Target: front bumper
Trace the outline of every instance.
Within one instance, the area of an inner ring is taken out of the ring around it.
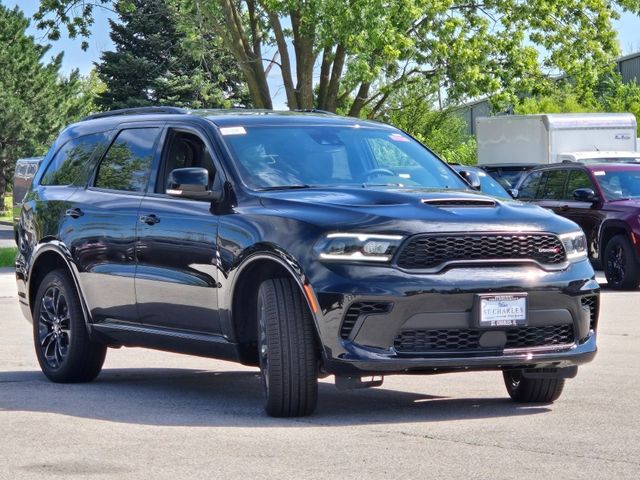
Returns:
[[[402,373],[439,373],[472,370],[498,370],[512,368],[566,368],[592,361],[597,351],[596,340],[599,286],[588,260],[571,265],[564,271],[546,272],[535,267],[507,266],[457,268],[436,274],[414,275],[391,268],[331,265],[314,286],[321,310],[316,319],[324,355],[324,370],[328,373],[342,375],[363,375]],[[528,328],[553,330],[557,327],[571,329],[571,339],[543,341],[530,345],[498,344],[467,349],[459,348],[403,350],[398,339],[403,332],[458,331],[467,332],[474,331],[480,336],[487,332],[476,325],[473,308],[475,295],[490,293],[528,293]],[[345,322],[353,305],[374,303],[391,307],[387,309],[353,317],[347,329]],[[591,308],[585,304],[585,299],[594,300]],[[366,281],[361,275],[367,273]]]

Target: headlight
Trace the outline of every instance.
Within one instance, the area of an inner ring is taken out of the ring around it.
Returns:
[[[583,232],[579,231],[561,235],[559,237],[563,244],[566,253],[567,259],[573,261],[582,259],[587,257],[587,241]]]
[[[322,260],[337,260],[386,262],[390,261],[402,240],[404,236],[396,235],[362,234],[356,233],[333,233],[327,235],[316,247]]]

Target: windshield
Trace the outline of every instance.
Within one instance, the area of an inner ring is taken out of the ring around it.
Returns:
[[[606,198],[611,201],[640,198],[640,169],[628,169],[623,170],[594,170],[593,174],[601,189]]]
[[[640,163],[640,155],[636,156],[616,157],[587,158],[582,160],[581,159],[582,163],[592,163],[590,164],[597,163]]]
[[[479,169],[478,174],[480,178],[482,192],[495,197],[511,199],[511,197],[508,193],[492,176]]]
[[[244,182],[252,189],[297,188],[335,186],[387,186],[413,188],[453,189],[466,189],[467,185],[446,165],[420,144],[399,131],[353,126],[253,126],[249,127],[222,127],[220,131],[234,158]]]

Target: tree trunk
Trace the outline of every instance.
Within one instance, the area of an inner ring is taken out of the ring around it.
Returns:
[[[330,78],[327,90],[325,105],[325,109],[332,112],[335,112],[337,108],[339,89],[342,72],[346,58],[346,52],[342,44],[338,44],[335,54]]]
[[[285,38],[278,15],[270,10],[269,12],[269,21],[272,28],[273,29],[281,59],[281,72],[287,99],[288,107],[293,110],[299,108],[298,101],[293,83],[290,59]]]
[[[224,14],[226,25],[226,35],[223,37],[237,62],[246,79],[253,105],[257,108],[261,108],[272,109],[272,102],[270,93],[261,56],[255,52],[247,36],[242,23],[242,19],[235,3],[231,0],[217,0]]]
[[[350,116],[357,117],[359,116],[363,106],[364,106],[368,97],[371,84],[370,82],[362,82],[355,98],[348,114]]]
[[[320,81],[318,91],[317,105],[319,109],[326,109],[326,102],[328,90],[328,86],[330,77],[330,72],[332,61],[332,47],[324,47],[320,72]]]
[[[296,55],[297,79],[296,88],[299,108],[306,109],[312,109],[314,105],[313,78],[313,69],[315,62],[315,56],[313,50],[315,39],[315,28],[310,28],[303,31],[303,25],[301,25],[301,16],[300,12],[293,9],[290,13],[294,42],[293,40]]]

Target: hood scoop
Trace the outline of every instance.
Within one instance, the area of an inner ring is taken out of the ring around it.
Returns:
[[[446,208],[475,207],[496,207],[496,201],[489,199],[458,198],[437,198],[435,199],[422,199],[421,202],[426,205],[437,207]]]

